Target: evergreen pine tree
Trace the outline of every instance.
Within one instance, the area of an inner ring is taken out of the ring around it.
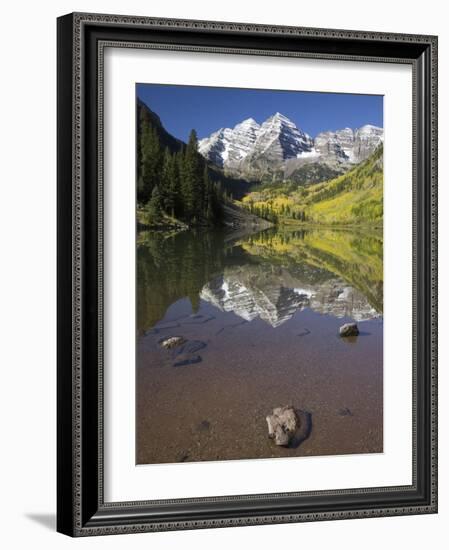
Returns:
[[[171,211],[168,207],[169,198],[168,198],[170,182],[169,179],[170,178],[169,171],[170,159],[171,155],[167,146],[164,150],[162,158],[161,174],[159,184],[159,189],[163,206],[166,211]]]
[[[196,131],[192,130],[190,134],[184,157],[182,179],[182,186],[183,202],[185,210],[185,216],[193,221],[198,221],[201,216],[202,202],[203,196],[201,167],[200,158],[198,152],[198,143]]]
[[[171,155],[170,160],[168,171],[169,186],[168,191],[168,203],[167,208],[173,217],[177,215],[176,211],[179,203],[179,176],[177,159],[175,155]]]
[[[150,199],[153,188],[159,183],[162,159],[160,144],[156,129],[152,127],[146,121],[142,124],[141,133],[141,182],[138,198],[140,202],[145,203]]]
[[[175,156],[175,168],[177,176],[177,198],[175,208],[176,216],[180,218],[185,218],[185,197],[184,193],[186,187],[184,183],[184,176],[185,154],[185,148],[183,147]]]
[[[156,184],[152,191],[151,198],[147,205],[146,209],[147,217],[147,221],[152,224],[159,222],[162,216],[162,201],[160,192],[159,188]]]
[[[205,166],[203,176],[204,200],[204,216],[209,223],[213,223],[216,213],[216,205],[214,187],[213,183],[210,180],[208,171],[207,166]]]

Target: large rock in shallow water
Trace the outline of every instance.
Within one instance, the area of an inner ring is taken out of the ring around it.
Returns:
[[[275,444],[279,446],[288,446],[294,437],[299,427],[299,420],[294,408],[290,406],[286,406],[284,407],[280,407],[273,409],[273,413],[267,416],[266,419],[268,426],[269,437],[274,440]]]
[[[356,323],[347,323],[340,327],[339,331],[341,337],[346,337],[355,336],[359,335],[359,331],[358,327]]]

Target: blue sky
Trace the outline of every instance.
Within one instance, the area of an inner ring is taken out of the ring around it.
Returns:
[[[187,141],[190,130],[194,127],[200,139],[223,127],[232,127],[246,118],[253,117],[259,124],[277,111],[288,117],[300,128],[314,137],[321,131],[340,129],[346,127],[356,128],[368,123],[383,127],[383,96],[328,93],[205,87],[150,84],[137,84],[136,89],[138,97],[159,116],[166,130],[176,137]]]

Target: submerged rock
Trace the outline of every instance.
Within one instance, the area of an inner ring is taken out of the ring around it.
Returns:
[[[170,349],[174,348],[179,347],[186,343],[186,339],[180,336],[173,336],[175,337],[170,337],[162,339],[159,343],[165,349]]]
[[[199,363],[203,362],[202,361],[202,357],[198,355],[194,356],[187,356],[181,355],[183,356],[178,356],[175,363],[173,363],[173,367],[179,367],[191,365]]]
[[[207,343],[202,341],[196,340],[191,340],[179,345],[179,347],[172,352],[174,361],[173,366],[175,367],[186,366],[202,362],[202,357],[196,353],[203,349],[207,346]]]
[[[279,446],[288,446],[294,437],[296,432],[299,427],[299,420],[294,408],[290,406],[286,406],[273,409],[273,413],[267,416],[266,419],[268,426],[269,437],[274,440],[275,444]]]
[[[210,428],[210,422],[206,420],[202,420],[198,426],[198,430],[204,432],[204,431],[208,431]]]
[[[339,408],[338,414],[341,416],[353,416],[353,413],[349,408],[345,407],[340,409]]]
[[[359,335],[359,331],[358,327],[356,323],[347,323],[343,325],[342,325],[339,330],[341,338],[342,337],[346,337],[355,336]]]

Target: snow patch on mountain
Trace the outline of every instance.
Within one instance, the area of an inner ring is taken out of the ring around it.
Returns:
[[[310,158],[318,157],[321,155],[320,154],[314,147],[309,151],[302,151],[297,154],[297,158],[303,159]]]

